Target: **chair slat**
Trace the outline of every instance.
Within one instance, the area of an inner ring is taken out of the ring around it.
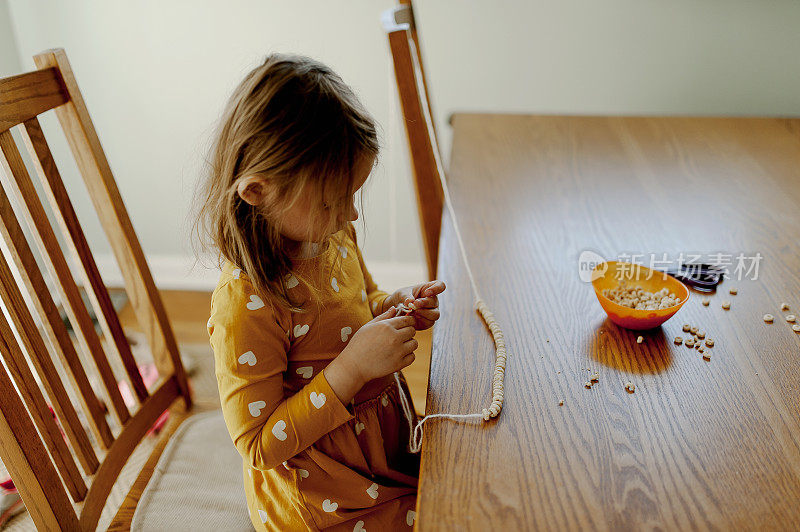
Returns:
[[[0,364],[0,446],[4,462],[12,476],[16,487],[23,496],[26,507],[38,529],[59,530],[77,530],[79,525],[78,519],[41,440],[20,399],[6,370]],[[3,337],[0,337],[0,349],[5,357],[10,350]]]
[[[105,450],[113,443],[113,436],[105,418],[105,412],[90,385],[80,359],[42,276],[38,268],[26,268],[26,264],[36,263],[26,247],[22,252],[27,258],[22,260],[18,251],[12,247],[11,251],[18,269],[39,315],[43,317],[43,322],[52,344],[60,356],[63,367],[68,368],[73,387],[77,391],[95,438]],[[99,464],[94,453],[86,453],[81,449],[76,449],[87,474],[93,474]],[[5,229],[3,233],[7,242],[12,238]]]
[[[65,53],[61,48],[37,54],[33,59],[39,69],[58,67],[70,101],[55,109],[72,151],[121,270],[134,312],[148,339],[157,368],[162,375],[174,374],[181,394],[187,407],[191,407],[191,396],[186,375],[181,363],[177,344],[160,297],[114,178]]]
[[[114,307],[95,262],[90,249],[50,151],[42,130],[37,119],[33,118],[23,123],[22,135],[33,161],[51,206],[69,246],[81,265],[85,280],[92,290],[86,290],[95,309],[99,309],[98,318],[106,338],[111,338],[130,380],[134,392],[140,403],[149,395]]]
[[[176,375],[159,381],[153,394],[147,399],[131,421],[118,436],[111,448],[105,457],[97,474],[90,487],[79,518],[82,530],[95,530],[106,500],[120,472],[128,460],[131,454],[150,428],[166,409],[170,407],[180,395]],[[186,412],[186,408],[178,404],[173,407],[176,413]]]
[[[53,68],[48,68],[11,77],[0,80],[0,131],[5,131],[18,124],[66,102],[68,97],[61,83],[57,70]]]
[[[435,279],[437,268],[439,238],[444,198],[444,194],[438,174],[433,150],[438,148],[428,131],[426,119],[422,105],[427,105],[427,95],[420,95],[417,84],[417,76],[410,41],[413,42],[409,29],[409,25],[396,23],[393,12],[389,11],[383,17],[384,27],[387,33],[394,66],[395,76],[402,108],[414,175],[418,209],[421,222],[423,241],[425,246],[429,278]]]
[[[0,132],[0,158],[8,175],[4,185],[12,189],[25,200],[21,202],[28,224],[32,227],[36,227],[37,231],[32,231],[47,265],[58,281],[56,285],[64,302],[64,308],[73,324],[77,324],[76,332],[84,347],[94,360],[119,423],[121,427],[131,418],[120,392],[117,381],[102,348],[94,326],[50,226],[40,204],[35,198],[36,194],[26,168],[10,132]],[[15,231],[11,231],[9,246],[16,249],[27,270],[37,268],[32,254],[29,249],[21,230],[15,236]],[[3,202],[10,208],[2,210],[3,223],[8,227],[19,224],[5,197],[4,197]]]
[[[66,486],[74,501],[80,501],[86,496],[87,488],[41,391],[4,315],[0,312],[0,333],[8,350],[3,355],[6,365],[13,376],[32,414]],[[7,263],[0,253],[0,294],[30,357],[48,394],[53,400],[53,407],[61,419],[69,421],[62,425],[74,448],[88,449],[87,455],[93,451],[75,413],[51,361],[45,362],[47,354],[32,318],[27,310],[24,300],[15,283]],[[11,392],[16,393],[12,385]]]

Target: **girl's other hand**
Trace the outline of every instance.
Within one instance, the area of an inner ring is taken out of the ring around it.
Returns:
[[[434,323],[440,316],[440,312],[438,309],[438,294],[444,291],[446,287],[444,282],[440,280],[435,280],[424,283],[399,289],[389,297],[385,301],[392,305],[396,305],[403,302],[406,306],[413,305],[415,311],[408,315],[415,318],[414,328],[417,330],[424,330],[432,327]]]
[[[324,371],[331,387],[343,403],[347,403],[370,380],[391,374],[411,364],[415,358],[414,351],[419,345],[414,337],[415,333],[413,316],[396,316],[396,307],[392,307],[360,327],[354,334],[347,345]]]

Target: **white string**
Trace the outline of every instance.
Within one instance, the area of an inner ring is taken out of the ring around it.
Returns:
[[[411,432],[410,437],[409,450],[414,453],[420,452],[423,433],[423,425],[428,419],[443,418],[454,420],[477,419],[481,418],[486,421],[499,415],[502,409],[504,397],[504,378],[506,357],[505,342],[502,332],[493,315],[481,298],[469,263],[447,185],[438,144],[433,127],[433,121],[428,104],[428,100],[422,77],[415,43],[410,37],[408,41],[413,68],[419,103],[422,110],[430,141],[438,175],[444,195],[444,202],[448,210],[475,298],[475,307],[480,313],[493,335],[496,351],[495,370],[492,381],[492,404],[483,410],[482,414],[432,414],[424,417]],[[402,389],[396,372],[395,374],[404,411],[411,430],[413,416]]]

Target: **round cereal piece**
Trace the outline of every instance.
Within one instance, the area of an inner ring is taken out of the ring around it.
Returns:
[[[786,321],[790,323],[794,323],[796,320],[796,316],[792,314],[788,314],[790,315],[785,316]]]
[[[599,374],[596,372],[590,376],[590,381],[595,382],[599,381]]]
[[[584,385],[587,389],[592,387],[592,385],[591,381],[586,381],[584,384]]]
[[[683,341],[682,337],[678,336],[674,338],[674,341],[675,345],[680,345],[684,342]]]
[[[774,319],[773,315],[772,315],[768,313],[763,315],[763,320],[766,323],[772,323]]]
[[[710,302],[710,300],[706,298],[704,298],[701,302],[703,306],[709,306]]]
[[[730,301],[724,300],[721,305],[722,309],[727,310],[729,310],[731,306],[731,305]]]
[[[628,381],[629,382],[626,382],[624,386],[626,390],[630,393],[633,393],[635,390],[635,386],[632,382]]]
[[[738,293],[738,289],[734,287],[733,287],[729,289],[729,293],[732,295],[737,295]]]
[[[698,344],[697,349],[699,353],[702,353],[706,350],[701,346],[703,345]]]
[[[705,331],[698,331],[696,336],[700,339],[704,339],[706,335]]]
[[[782,302],[781,309],[782,311],[786,311],[790,308],[788,304],[784,302],[783,304]]]
[[[696,327],[691,327],[690,330],[691,334],[695,335],[698,332],[698,328]]]
[[[714,343],[713,339],[709,337],[705,341],[706,346],[709,347],[713,347],[714,345]]]
[[[564,404],[564,400],[559,400],[559,401],[558,405],[561,406],[565,405]]]
[[[644,341],[643,336],[638,336],[636,340],[637,344],[640,344]]]
[[[794,324],[796,325],[792,325],[792,330],[795,332],[800,333],[800,324]]]
[[[704,352],[702,355],[704,360],[710,361],[711,359],[711,353],[709,352]]]
[[[694,338],[689,338],[685,340],[684,344],[689,348],[693,348],[695,344],[695,342]]]
[[[684,324],[682,329],[684,333],[685,332],[690,332],[691,326],[688,324]]]

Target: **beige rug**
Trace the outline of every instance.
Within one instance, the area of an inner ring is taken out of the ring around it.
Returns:
[[[213,351],[208,343],[180,344],[179,350],[192,387],[194,401],[199,407],[212,408],[219,408],[218,390],[215,376]],[[153,437],[146,437],[136,448],[121,472],[118,481],[112,489],[97,528],[105,530],[111,521],[158,439],[157,435]],[[142,334],[129,333],[132,349],[137,364],[143,364],[152,361],[152,355]],[[15,531],[33,531],[37,530],[26,510],[9,520],[2,530]],[[125,374],[121,365],[113,356],[110,361],[115,375],[119,378]],[[79,417],[83,418],[80,404],[66,381],[65,386],[68,390]],[[119,434],[119,428],[110,414],[107,419],[115,436]],[[90,375],[90,381],[96,391],[102,389],[95,376]],[[4,465],[0,461],[0,478],[7,478],[8,474]],[[93,362],[84,359],[84,368],[93,368]],[[95,447],[98,457],[102,460],[102,452],[99,447]],[[56,366],[64,374],[61,366],[57,361]],[[91,483],[91,479],[86,479],[87,485]],[[87,429],[90,439],[93,435]]]

